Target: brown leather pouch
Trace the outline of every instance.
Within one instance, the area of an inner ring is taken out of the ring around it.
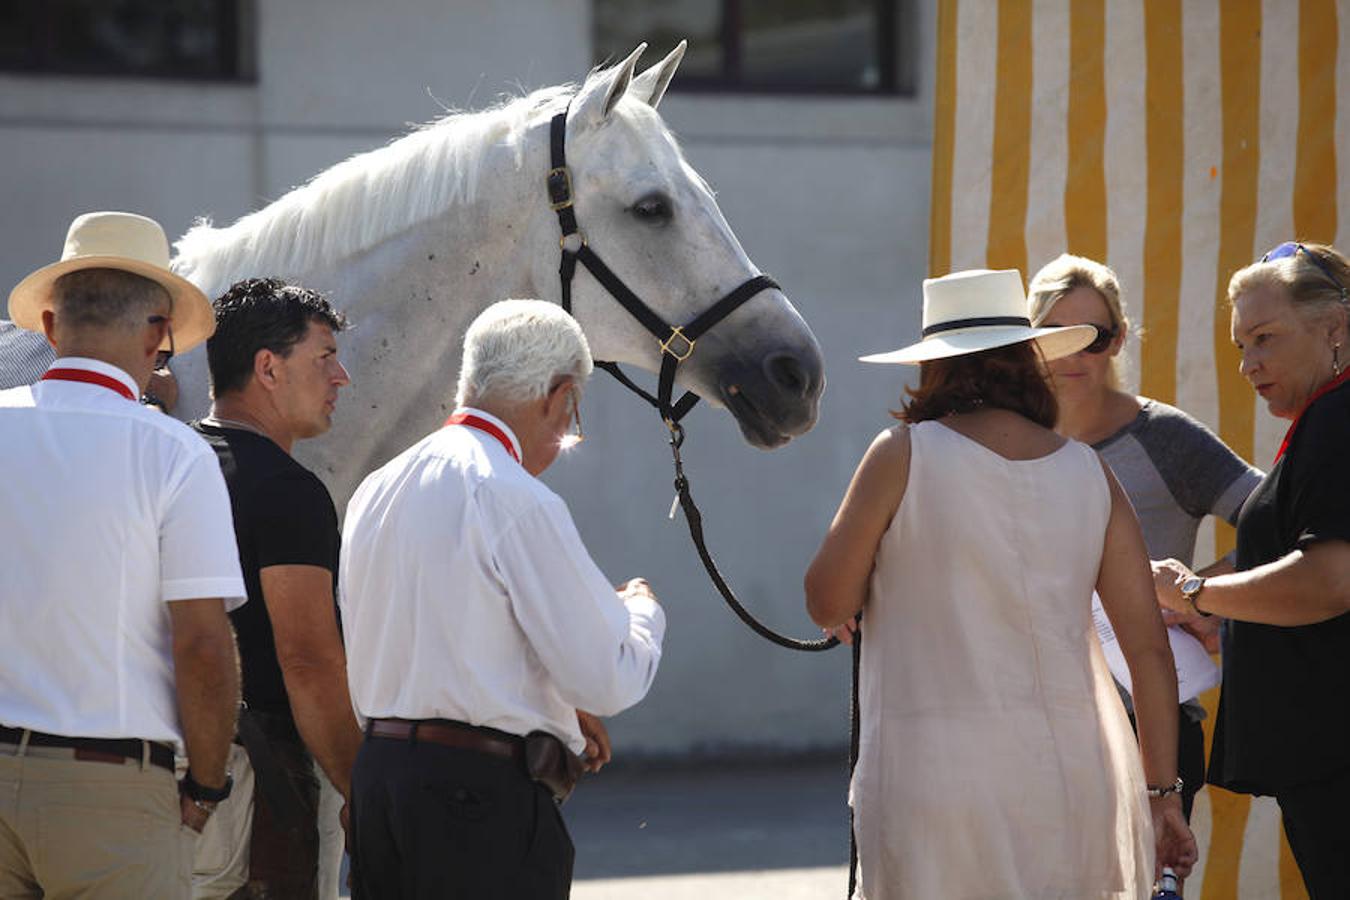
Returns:
[[[557,802],[561,804],[570,796],[585,767],[583,760],[572,752],[559,738],[547,732],[535,731],[525,737],[525,759],[527,772],[532,779],[548,788]]]

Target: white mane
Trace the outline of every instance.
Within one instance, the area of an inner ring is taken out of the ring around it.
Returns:
[[[481,112],[448,114],[379,149],[354,156],[322,172],[269,205],[223,228],[214,228],[208,219],[200,219],[175,245],[174,270],[201,288],[209,297],[221,293],[240,272],[264,275],[295,276],[327,261],[345,258],[436,216],[454,204],[474,203],[481,160],[489,147],[514,144],[518,166],[522,163],[524,129],[542,111],[549,110],[576,91],[572,84],[544,88]]]

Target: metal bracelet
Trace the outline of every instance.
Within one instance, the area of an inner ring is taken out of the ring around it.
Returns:
[[[1184,785],[1183,779],[1178,776],[1172,784],[1162,787],[1146,786],[1147,790],[1147,795],[1151,798],[1162,798],[1172,794],[1179,794],[1182,792]]]

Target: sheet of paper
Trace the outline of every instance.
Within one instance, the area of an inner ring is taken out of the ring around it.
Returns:
[[[1179,626],[1172,626],[1167,630],[1177,672],[1179,701],[1185,702],[1220,684],[1221,672],[1200,641]],[[1092,611],[1094,626],[1110,671],[1117,681],[1132,695],[1132,683],[1128,667],[1113,630],[1102,606],[1099,595],[1094,591],[1092,598]]]

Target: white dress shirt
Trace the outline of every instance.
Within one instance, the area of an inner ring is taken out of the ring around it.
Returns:
[[[188,426],[100,384],[49,380],[0,392],[0,702],[0,724],[72,737],[135,738],[181,744],[167,601],[219,597],[236,606],[244,595],[227,491],[214,452]],[[92,358],[58,358],[51,369],[73,369],[121,385],[134,397],[138,388],[127,372]]]
[[[352,698],[359,716],[364,718],[453,719],[521,735],[540,729],[562,738],[578,754],[585,748],[574,710],[612,716],[644,697],[658,668],[666,620],[658,604],[646,598],[621,599],[587,553],[563,500],[523,468],[501,440],[483,431],[457,424],[431,434],[367,477],[348,504],[343,534],[339,592]],[[503,421],[478,410],[465,410],[494,424],[519,456],[519,442]]]

